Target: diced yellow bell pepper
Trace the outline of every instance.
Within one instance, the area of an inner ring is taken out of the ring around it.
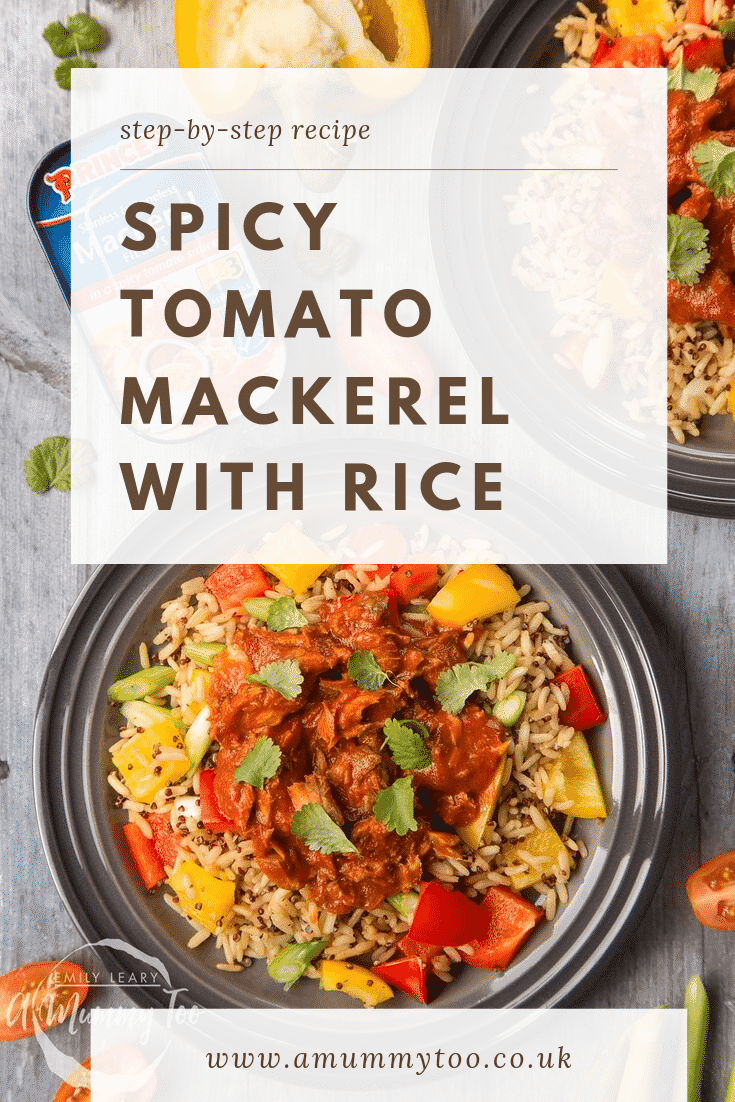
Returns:
[[[490,784],[480,798],[480,811],[475,820],[465,826],[458,826],[456,830],[461,839],[471,848],[475,850],[479,849],[482,843],[484,833],[489,820],[493,814],[496,806],[501,786],[506,757],[504,753],[491,780]]]
[[[441,623],[458,626],[511,609],[519,602],[520,597],[508,575],[498,565],[472,565],[441,588],[427,607],[428,614]]]
[[[573,738],[549,771],[549,783],[556,788],[556,796],[555,803],[565,803],[571,799],[572,806],[563,808],[565,814],[584,819],[601,819],[607,816],[606,805],[595,766],[586,740],[582,732],[575,732]]]
[[[728,395],[728,404],[729,412],[735,421],[735,383],[730,388]]]
[[[603,270],[596,289],[596,295],[597,301],[610,306],[614,313],[623,318],[630,319],[643,316],[645,312],[633,289],[633,282],[630,273],[612,261],[607,261]]]
[[[176,892],[181,909],[188,917],[211,932],[217,933],[225,918],[232,909],[235,899],[235,883],[216,876],[192,861],[184,861],[174,873],[166,881]]]
[[[340,991],[363,1002],[367,1006],[373,1007],[393,997],[394,992],[388,984],[373,972],[363,967],[348,962],[328,960],[323,960],[319,966],[321,989],[328,991]]]
[[[296,595],[304,594],[326,568],[330,564],[261,564],[267,570],[278,578],[284,584],[290,587]]]
[[[629,36],[655,34],[658,26],[668,30],[674,26],[674,15],[670,4],[664,0],[607,0],[607,17],[610,24],[621,36]]]
[[[189,760],[184,748],[182,731],[169,719],[154,724],[133,736],[112,756],[112,760],[133,797],[143,803],[151,803],[162,788],[181,779],[189,769]],[[176,753],[176,760],[162,760],[154,753],[155,747]]]
[[[501,867],[512,867],[517,864],[527,864],[519,852],[526,851],[540,862],[540,872],[530,866],[528,871],[509,872],[513,890],[521,891],[536,883],[544,876],[550,874],[565,850],[563,842],[549,821],[544,816],[544,829],[538,829],[518,842],[508,843],[501,848],[498,862]]]

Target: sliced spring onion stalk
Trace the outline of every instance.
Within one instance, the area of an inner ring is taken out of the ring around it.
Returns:
[[[488,662],[485,663],[485,667],[491,674],[494,679],[499,679],[507,675],[514,667],[516,663],[515,657],[507,652],[501,651]]]
[[[516,723],[522,714],[526,701],[526,693],[520,690],[516,690],[501,700],[496,702],[492,709],[492,713],[493,717],[500,721],[504,726],[509,727]]]
[[[263,621],[267,621],[268,611],[273,603],[273,599],[264,597],[248,598],[243,601],[243,609],[251,616]]]
[[[187,731],[184,740],[184,747],[190,762],[190,767],[186,775],[188,779],[195,773],[210,746],[212,741],[210,733],[210,708],[206,704],[197,715],[194,721]]]
[[[293,985],[304,973],[311,962],[328,944],[328,940],[313,940],[302,943],[292,943],[283,947],[270,962],[267,967],[268,974],[275,982],[284,984],[284,990],[288,991]]]
[[[152,704],[142,700],[135,700],[124,703],[120,710],[130,726],[146,729],[156,723],[166,721],[174,723],[180,730],[184,731],[186,726],[181,718],[174,716],[170,709]]]
[[[212,667],[215,656],[226,649],[226,645],[222,643],[206,642],[192,642],[185,645],[185,652],[188,658],[205,666]]]
[[[386,901],[396,910],[400,917],[407,920],[411,919],[416,908],[420,895],[416,892],[408,892],[406,893],[398,893],[387,897]]]
[[[160,665],[141,670],[127,677],[114,682],[107,690],[109,699],[116,702],[124,702],[140,700],[149,695],[155,695],[175,679],[175,670],[167,665]]]
[[[709,1000],[701,978],[692,975],[685,990],[684,1007],[687,1013],[687,1102],[699,1102],[700,1098],[703,1064],[706,1046],[709,1015]]]

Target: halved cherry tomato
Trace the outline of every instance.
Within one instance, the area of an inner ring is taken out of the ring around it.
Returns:
[[[408,933],[411,938],[420,942],[441,946],[458,946],[483,938],[488,931],[489,917],[480,907],[458,891],[452,891],[435,882],[420,885],[420,896],[413,915]]]
[[[628,37],[611,37],[602,35],[590,62],[590,67],[605,67],[624,68],[627,61],[635,67],[656,68],[663,64],[664,58],[661,40],[658,35],[653,35],[639,35]]]
[[[206,579],[206,587],[217,599],[223,609],[239,606],[243,600],[263,595],[270,587],[267,577],[258,564],[221,564]]]
[[[88,1085],[89,1079],[82,1069],[89,1071],[91,1064],[90,1057],[73,1071],[68,1080],[63,1083],[54,1097],[53,1102],[85,1102],[91,1102],[91,1090]]]
[[[145,886],[149,891],[154,889],[165,879],[166,875],[163,862],[157,850],[153,839],[146,836],[135,822],[128,822],[123,827],[123,833],[137,870]]]
[[[395,594],[399,604],[407,605],[415,598],[436,590],[439,579],[437,564],[404,564],[399,566],[391,576],[390,587]]]
[[[221,812],[214,788],[216,769],[201,770],[199,777],[199,794],[201,813],[201,819],[207,829],[214,832],[220,832],[229,831],[236,832],[236,825],[231,821],[225,818]]]
[[[554,682],[566,684],[569,689],[569,699],[566,709],[560,713],[560,720],[564,725],[573,727],[577,730],[583,731],[604,722],[606,716],[599,706],[595,693],[585,672],[581,666],[574,666],[553,679]]]
[[[0,977],[0,1040],[7,1041],[33,1036],[35,1024],[40,1030],[45,1031],[65,1021],[85,1000],[89,991],[87,975],[82,967],[72,962],[46,961],[25,965]]]
[[[686,884],[686,893],[698,920],[704,925],[714,929],[735,930],[735,852],[729,852],[711,860],[691,875]]]
[[[172,830],[170,814],[164,812],[149,815],[147,820],[153,833],[153,843],[156,851],[164,866],[174,867],[181,845],[181,836]]]
[[[489,969],[504,969],[519,951],[543,916],[543,911],[509,889],[496,886],[488,890],[481,906],[489,918],[489,929],[482,939],[472,942],[473,954],[461,953],[462,959],[473,966]]]
[[[709,67],[720,70],[724,69],[726,65],[722,39],[705,38],[683,44],[683,57],[684,65],[689,71],[693,72],[703,67]]]
[[[373,966],[372,971],[390,984],[426,1005],[428,1001],[427,987],[428,965],[418,957],[410,957],[393,960]]]

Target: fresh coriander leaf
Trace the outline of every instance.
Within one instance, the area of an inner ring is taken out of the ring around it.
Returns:
[[[491,681],[497,677],[490,666],[480,663],[468,663],[458,664],[441,674],[438,680],[436,688],[436,695],[443,709],[451,714],[457,714],[461,711],[470,695],[477,690],[485,690]]]
[[[69,438],[64,436],[57,436],[47,438],[30,450],[28,457],[24,465],[24,472],[28,484],[35,493],[43,493],[53,487],[63,492],[69,491],[71,487],[71,446]]]
[[[723,19],[716,23],[717,27],[724,39],[735,38],[735,19]]]
[[[291,700],[295,699],[300,695],[303,678],[298,662],[292,659],[268,663],[258,672],[248,676],[247,681],[269,687],[280,693],[285,698]]]
[[[50,47],[56,56],[62,58],[70,55],[75,52],[74,45],[71,36],[61,22],[56,21],[49,24],[43,32],[43,37]]]
[[[68,18],[67,23],[67,29],[74,42],[74,47],[77,53],[81,50],[94,53],[103,47],[105,40],[105,31],[98,21],[85,12],[80,12]]]
[[[275,776],[279,768],[282,756],[280,749],[269,737],[265,736],[257,739],[240,764],[234,771],[234,779],[239,782],[247,783],[255,788],[262,789],[266,780]]]
[[[291,832],[306,844],[309,849],[325,854],[338,853],[359,853],[357,849],[340,828],[329,816],[320,804],[312,803],[305,805],[294,814],[291,824]]]
[[[717,140],[713,139],[697,145],[694,151],[694,157],[698,166],[700,178],[713,192],[717,198],[721,199],[732,195],[735,191],[735,147],[726,145]]]
[[[667,87],[668,91],[677,90],[689,91],[694,94],[697,101],[701,102],[712,98],[717,88],[719,74],[714,70],[708,67],[702,67],[692,73],[686,68],[682,54],[677,65],[668,70],[667,81]]]
[[[59,66],[55,69],[55,77],[57,82],[60,87],[66,90],[71,90],[71,70],[75,68],[92,68],[97,67],[95,62],[91,59],[78,57],[73,57],[61,62]]]
[[[422,770],[430,767],[432,760],[430,752],[425,744],[424,739],[428,736],[428,732],[424,726],[416,721],[402,721],[392,718],[387,720],[383,728],[385,739],[383,745],[387,744],[397,766],[402,769],[411,770]]]
[[[308,621],[296,604],[293,598],[289,596],[284,596],[272,601],[267,610],[266,619],[267,626],[270,630],[277,631],[300,628],[307,625]]]
[[[668,215],[667,223],[668,278],[686,285],[696,284],[709,261],[709,252],[706,245],[709,231],[702,223],[695,219],[676,215]]]
[[[499,679],[505,676],[515,667],[516,661],[515,656],[506,651],[501,651],[485,664],[486,669],[491,673],[492,679]]]
[[[418,825],[414,816],[414,795],[411,778],[407,776],[399,778],[392,785],[378,793],[374,806],[374,813],[377,820],[385,825],[387,829],[401,836],[405,836],[408,832],[417,830]]]
[[[359,688],[367,690],[378,690],[389,677],[380,667],[372,651],[368,650],[357,650],[351,656],[347,665],[347,672]]]

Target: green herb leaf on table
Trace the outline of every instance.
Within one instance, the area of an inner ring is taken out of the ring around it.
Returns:
[[[710,259],[707,247],[708,229],[696,219],[669,214],[667,221],[668,278],[686,285],[696,284]]]
[[[424,726],[416,721],[402,721],[392,718],[387,720],[383,728],[385,739],[383,744],[388,746],[395,762],[399,768],[409,770],[421,770],[429,768],[432,762],[431,754],[424,741],[428,736],[428,732]]]
[[[77,68],[93,68],[97,67],[96,63],[92,59],[76,57],[66,59],[66,60],[60,63],[55,70],[55,78],[59,86],[63,89],[69,91],[71,88],[71,70]]]
[[[470,695],[477,690],[486,690],[491,681],[497,679],[497,675],[490,666],[480,663],[471,662],[458,664],[441,674],[438,680],[436,688],[436,695],[443,709],[450,714],[457,714],[461,711]]]
[[[48,437],[31,449],[24,465],[24,471],[27,483],[35,493],[44,493],[52,487],[67,493],[71,488],[71,444],[69,438],[64,436]]]
[[[272,601],[267,610],[266,623],[269,629],[277,632],[290,629],[297,629],[308,625],[308,620],[298,607],[293,597],[284,596]]]
[[[325,809],[320,804],[312,803],[305,805],[294,814],[291,824],[292,833],[306,844],[309,849],[325,854],[338,853],[358,853],[357,847],[350,841],[341,829],[329,816]]]
[[[295,659],[274,662],[264,665],[261,670],[248,676],[246,680],[275,690],[288,700],[294,700],[300,695],[303,678],[299,664]]]
[[[717,88],[719,74],[714,70],[705,66],[691,72],[685,67],[683,53],[677,65],[668,70],[667,81],[667,87],[668,91],[679,90],[692,92],[699,103],[712,98]]]
[[[375,800],[374,809],[375,818],[393,832],[404,837],[407,833],[417,830],[418,825],[414,816],[414,795],[411,777],[400,777],[390,786],[379,792]]]
[[[43,36],[57,57],[67,57],[75,53],[79,58],[80,51],[95,52],[103,47],[105,40],[105,32],[99,22],[85,12],[80,12],[68,18],[66,27],[59,21],[52,22],[44,29]]]
[[[247,783],[256,788],[261,789],[264,785],[265,781],[275,776],[280,766],[282,754],[280,749],[269,737],[265,736],[257,739],[240,764],[234,771],[234,779],[239,782]]]
[[[698,167],[700,178],[713,192],[717,198],[725,198],[735,193],[735,147],[723,144],[715,138],[695,146],[694,157]]]
[[[347,670],[349,675],[359,688],[372,691],[380,689],[389,676],[380,667],[372,651],[368,650],[358,650],[351,655],[347,665]]]

